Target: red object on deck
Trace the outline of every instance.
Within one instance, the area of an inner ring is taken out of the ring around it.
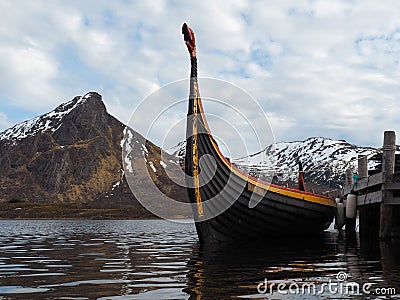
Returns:
[[[304,173],[302,165],[302,164],[299,160],[299,167],[298,184],[298,190],[302,191],[306,191],[306,188],[304,178]]]

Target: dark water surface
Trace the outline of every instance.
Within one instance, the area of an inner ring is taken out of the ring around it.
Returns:
[[[224,249],[201,249],[197,243],[197,238],[193,224],[182,224],[160,220],[132,221],[0,221],[0,299],[290,299],[379,299],[400,298],[400,243],[364,243],[360,246],[358,238],[348,242],[335,231],[327,232],[320,238],[283,241],[269,240],[262,244],[241,245],[231,246]],[[342,286],[350,282],[360,286],[360,292],[356,295]],[[302,292],[301,287],[312,282],[316,289]],[[366,283],[370,294],[363,293],[362,288]],[[348,278],[336,277],[339,272],[343,276]],[[278,284],[282,284],[281,289],[277,289]],[[377,295],[382,293],[395,295]]]

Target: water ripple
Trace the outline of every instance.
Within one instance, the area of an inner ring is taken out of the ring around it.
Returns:
[[[266,278],[275,284],[291,282],[313,282],[320,285],[335,279],[339,270],[348,273],[351,279],[361,282],[372,282],[378,286],[400,286],[399,246],[384,249],[382,245],[368,248],[378,251],[367,251],[369,257],[364,257],[358,243],[350,245],[334,233],[327,234],[323,240],[246,245],[216,249],[201,249],[197,243],[197,238],[193,224],[180,224],[159,220],[145,221],[0,221],[0,296],[12,296],[23,300],[28,293],[30,299],[111,299],[115,300],[144,299],[207,299],[255,298],[266,297],[257,293],[257,285]],[[326,298],[338,296],[327,293]]]

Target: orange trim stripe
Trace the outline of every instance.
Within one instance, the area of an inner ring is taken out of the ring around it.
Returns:
[[[198,123],[197,119],[199,115],[198,112],[198,103],[201,102],[198,98],[198,87],[195,83],[194,88],[195,97],[193,105],[193,120],[192,129],[193,139],[192,152],[193,158],[192,156],[193,169],[194,185],[195,195],[197,206],[198,214],[200,217],[204,217],[204,213],[202,204],[202,200],[200,192],[200,184],[199,177],[198,162],[199,162],[197,141],[198,129],[197,127]]]

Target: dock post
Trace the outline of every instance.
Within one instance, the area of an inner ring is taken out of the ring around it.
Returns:
[[[370,207],[366,205],[361,205],[358,207],[359,213],[359,230],[360,236],[364,236],[366,237],[370,236],[370,225],[371,227],[370,220],[370,215],[369,213]],[[368,177],[368,160],[366,155],[358,155],[358,170],[359,178],[362,179]]]
[[[368,159],[366,155],[358,155],[358,169],[359,179],[365,178],[368,177]]]
[[[354,206],[354,201],[356,201],[356,197],[353,191],[351,191],[346,197],[344,200],[345,214],[345,230],[346,238],[351,238],[356,235],[355,234],[356,220],[355,215],[353,219],[353,212],[350,212],[349,208],[349,204],[351,204],[351,206]],[[346,185],[352,187],[353,185],[353,170],[354,169],[350,168],[346,170]]]
[[[383,240],[387,240],[391,239],[392,229],[392,207],[386,203],[390,201],[393,196],[393,192],[386,189],[387,184],[393,181],[393,177],[395,166],[395,161],[396,137],[394,131],[385,131],[384,134],[383,148],[382,163],[382,173],[383,177],[382,192],[382,201],[380,207],[380,223],[379,238]]]
[[[346,185],[348,186],[352,186],[353,184],[353,180],[352,176],[353,174],[353,170],[350,168],[349,167],[346,171]]]

